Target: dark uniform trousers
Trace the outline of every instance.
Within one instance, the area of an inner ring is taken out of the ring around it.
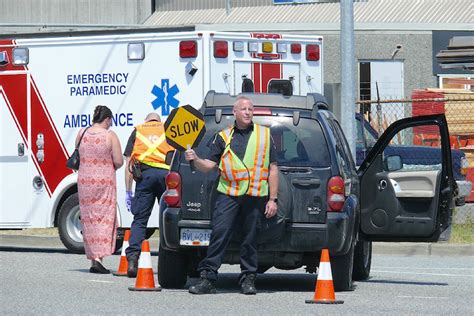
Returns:
[[[159,200],[166,189],[165,182],[165,176],[168,174],[168,170],[151,167],[142,169],[142,179],[136,183],[135,194],[132,200],[131,211],[134,217],[131,227],[131,235],[129,241],[129,246],[126,250],[127,257],[133,254],[139,254],[141,250],[141,245],[146,235],[147,224],[156,200],[159,202]]]
[[[206,258],[201,261],[197,271],[207,271],[207,278],[212,281],[217,280],[218,269],[220,268],[227,247],[231,239],[234,229],[239,225],[242,232],[242,239],[240,249],[240,260],[241,274],[239,278],[239,284],[245,275],[250,273],[255,274],[257,271],[258,262],[257,257],[257,225],[259,218],[262,214],[266,199],[262,197],[255,197],[246,195],[238,197],[229,196],[218,192],[215,209],[212,218],[212,232]]]

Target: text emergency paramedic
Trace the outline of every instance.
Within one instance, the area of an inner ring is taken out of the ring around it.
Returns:
[[[127,91],[127,86],[129,73],[122,73],[101,73],[91,74],[93,73],[85,74],[68,74],[66,79],[69,87],[69,96],[74,96],[108,95],[124,95]]]

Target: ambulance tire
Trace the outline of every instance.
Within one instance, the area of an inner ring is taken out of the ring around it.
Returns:
[[[353,274],[352,278],[356,281],[363,281],[368,279],[370,275],[371,264],[372,250],[372,241],[358,241],[355,248],[354,259]]]
[[[64,245],[70,252],[74,253],[83,254],[84,252],[84,248],[82,236],[82,226],[80,222],[80,217],[79,202],[78,193],[74,193],[67,198],[63,203],[59,211],[57,223],[59,235],[60,239]]]
[[[173,251],[166,250],[162,248],[161,243],[159,247],[158,262],[158,281],[160,285],[164,288],[176,289],[180,289],[184,287],[187,281],[188,268],[185,255],[181,253]]]
[[[352,275],[353,271],[355,241],[352,241],[349,251],[346,254],[338,256],[330,257],[331,268],[334,287],[335,291],[352,291],[353,289]]]

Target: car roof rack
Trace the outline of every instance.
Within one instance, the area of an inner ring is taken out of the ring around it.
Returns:
[[[275,106],[284,108],[301,109],[313,110],[316,108],[319,110],[328,110],[328,102],[324,96],[318,93],[310,93],[306,96],[298,96],[294,95],[290,96],[285,96],[281,94],[273,93],[242,93],[238,95],[232,95],[225,93],[218,93],[211,89],[207,94],[204,101],[202,109],[214,107],[224,107],[233,105],[238,96],[245,96],[251,99],[255,107],[268,107]]]

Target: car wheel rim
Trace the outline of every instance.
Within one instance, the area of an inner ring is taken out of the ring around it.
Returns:
[[[67,232],[69,236],[72,240],[76,242],[81,243],[83,242],[82,231],[82,225],[80,219],[80,209],[78,205],[73,208],[72,208],[67,217],[66,222],[66,226]]]

